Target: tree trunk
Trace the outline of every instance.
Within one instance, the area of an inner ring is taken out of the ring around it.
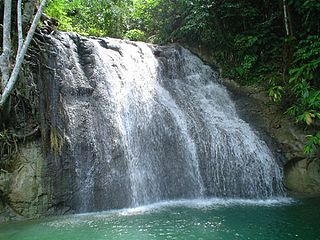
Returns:
[[[32,39],[37,26],[44,9],[46,2],[46,0],[42,0],[42,1],[34,18],[31,26],[28,32],[26,39],[23,44],[20,51],[17,55],[15,64],[9,79],[5,87],[1,96],[0,97],[0,108],[2,107],[11,93],[18,78],[19,73],[26,53]],[[6,1],[11,2],[10,0],[6,0]]]
[[[284,20],[286,32],[286,34],[288,37],[292,37],[293,36],[293,32],[292,27],[291,18],[289,8],[287,1],[288,0],[283,0],[283,6]]]
[[[22,10],[22,0],[18,0],[17,7],[17,22],[18,38],[18,45],[17,56],[18,56],[21,50],[23,43],[24,39],[23,38],[23,31]]]
[[[3,25],[3,45],[2,47],[3,51],[0,57],[0,68],[2,76],[1,84],[1,88],[3,91],[9,79],[10,75],[10,65],[11,67],[10,60],[12,48],[11,37],[11,26],[12,6],[12,1],[10,0],[4,0],[4,4]]]
[[[283,7],[284,21],[286,33],[286,39],[284,45],[283,59],[284,63],[283,68],[283,83],[286,85],[289,77],[289,69],[292,62],[293,52],[292,46],[293,36],[293,31],[292,27],[291,18],[289,7],[287,1],[288,0],[282,0]]]

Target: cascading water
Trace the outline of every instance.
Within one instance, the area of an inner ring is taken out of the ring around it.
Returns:
[[[218,81],[215,72],[187,50],[177,45],[163,47],[106,38],[87,38],[68,33],[57,33],[56,37],[50,37],[52,49],[48,51],[49,62],[47,80],[59,83],[60,100],[56,100],[63,108],[65,134],[66,142],[59,160],[63,166],[61,171],[56,170],[51,185],[64,182],[64,188],[68,192],[62,201],[78,212],[92,211],[136,206],[169,199],[190,198],[198,198],[210,196],[222,197],[265,198],[283,195],[282,180],[282,172],[273,155],[266,145],[237,114],[235,107],[226,90]],[[61,108],[51,115],[61,115]],[[57,181],[58,177],[65,180]]]

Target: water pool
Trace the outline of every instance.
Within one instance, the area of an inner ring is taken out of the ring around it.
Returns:
[[[64,216],[31,221],[4,224],[0,224],[0,240],[103,240],[110,239],[114,240],[159,239],[201,239],[205,240],[251,239],[285,240],[290,239],[304,239],[309,240],[320,239],[320,198],[298,199],[294,200],[285,198],[265,201],[208,199],[209,200],[187,200],[164,202],[137,208],[95,213]]]

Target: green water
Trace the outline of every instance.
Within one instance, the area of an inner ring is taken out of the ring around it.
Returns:
[[[229,200],[221,200],[217,199],[186,201],[167,202],[134,209],[68,216],[0,225],[0,240],[99,240],[154,239],[206,239],[210,240],[247,239],[266,239],[271,240],[304,239],[309,240],[320,239],[320,198],[315,198],[291,201],[287,199],[263,201]]]

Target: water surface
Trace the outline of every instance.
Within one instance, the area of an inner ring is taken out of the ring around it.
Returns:
[[[159,239],[212,239],[216,240],[241,239],[277,239],[281,240],[294,239],[304,239],[309,240],[320,239],[320,198],[294,200],[284,198],[278,199],[261,201],[247,200],[223,200],[219,199],[174,201],[160,203],[137,208],[105,212],[75,215],[38,220],[0,225],[0,240],[86,240],[90,239],[101,240],[110,239],[114,240]]]

